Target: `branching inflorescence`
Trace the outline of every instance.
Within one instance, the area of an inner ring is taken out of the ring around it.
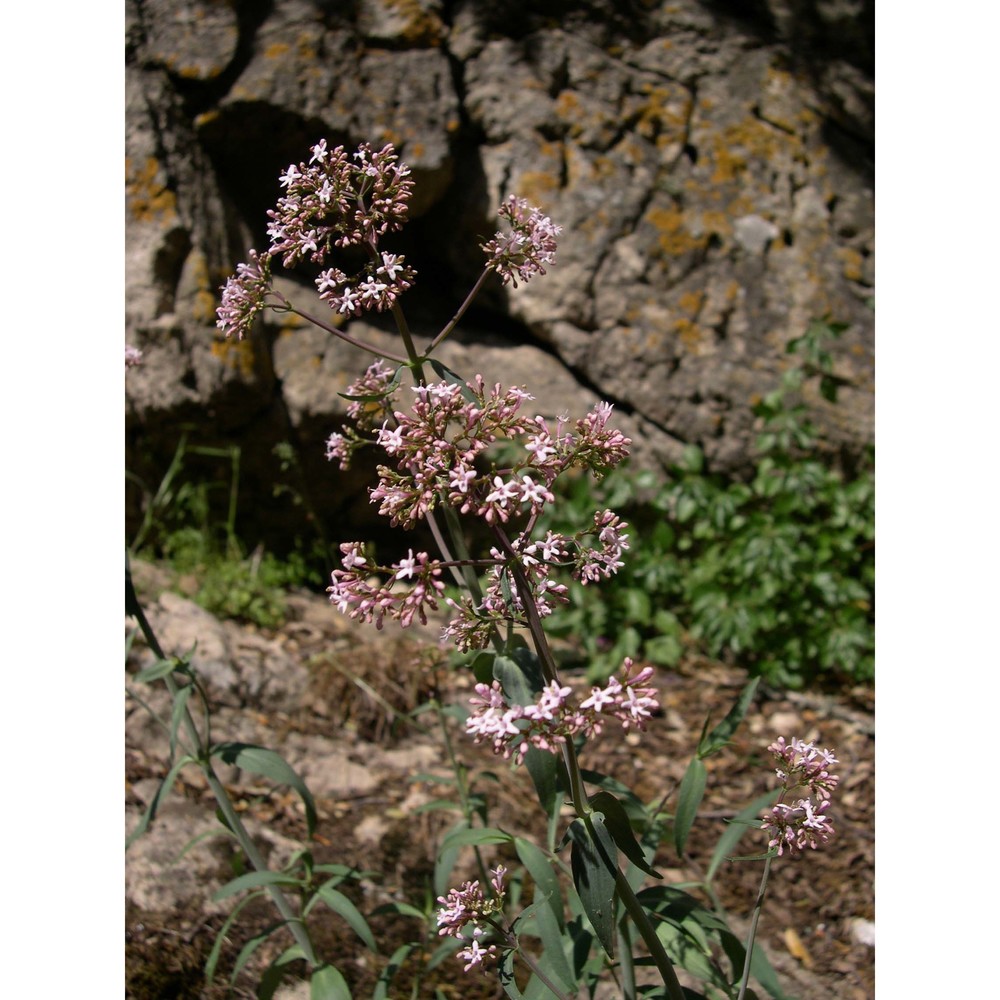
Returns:
[[[768,747],[778,763],[776,773],[781,783],[781,797],[762,824],[769,836],[768,846],[780,855],[787,849],[791,854],[809,848],[814,849],[827,843],[834,832],[832,824],[826,813],[830,805],[831,795],[839,782],[839,776],[830,773],[830,769],[839,762],[831,751],[819,749],[814,745],[795,738],[789,743],[782,737]],[[801,789],[809,790],[811,796],[797,798],[793,805],[784,801],[785,796]]]

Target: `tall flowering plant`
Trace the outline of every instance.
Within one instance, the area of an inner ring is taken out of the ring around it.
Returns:
[[[613,406],[600,402],[586,414],[548,419],[535,411],[527,388],[454,373],[433,356],[491,275],[517,288],[554,265],[560,227],[537,208],[512,195],[500,206],[501,230],[481,245],[486,258],[480,276],[450,321],[426,344],[417,346],[399,302],[417,278],[416,269],[382,243],[405,224],[413,183],[391,144],[377,150],[365,143],[352,153],[319,141],[308,162],[290,165],[279,177],[284,193],[269,215],[269,248],[251,252],[224,287],[217,326],[228,337],[244,338],[264,310],[293,311],[376,358],[347,389],[349,423],[329,434],[326,457],[347,469],[359,447],[375,447],[381,459],[369,497],[381,515],[400,528],[428,525],[437,551],[412,550],[396,562],[384,563],[362,542],[344,542],[328,588],[331,602],[350,618],[382,628],[387,618],[405,627],[436,612],[443,617],[442,639],[473,656],[476,683],[464,726],[468,736],[528,771],[553,828],[567,799],[572,813],[561,847],[570,849],[570,868],[579,903],[609,961],[616,951],[629,996],[636,995],[627,925],[637,930],[663,981],[661,996],[682,1000],[685,995],[653,918],[635,891],[644,874],[656,878],[621,798],[607,788],[588,793],[578,754],[585,743],[609,727],[642,731],[659,708],[651,671],[624,660],[619,675],[579,696],[561,677],[543,625],[555,606],[568,600],[568,579],[594,586],[617,572],[629,547],[628,525],[612,509],[597,509],[588,528],[569,535],[540,530],[541,515],[555,500],[554,484],[563,476],[582,471],[600,477],[626,459],[631,441],[613,426]],[[511,840],[538,886],[549,885],[548,902],[533,916],[544,946],[542,954],[521,945],[518,920],[507,920],[503,865],[439,897],[438,933],[454,942],[466,970],[496,961],[507,994],[519,998],[512,963],[515,955],[553,996],[574,996],[579,978],[557,933],[566,933],[558,889],[548,881],[559,859],[499,830],[469,830],[457,842],[474,846]],[[273,268],[311,264],[318,298],[330,309],[325,318],[300,312],[273,285]],[[354,337],[346,321],[367,311],[390,312],[399,334],[399,350],[379,348]],[[483,551],[469,551],[467,522],[486,530]],[[822,836],[814,821],[810,834],[776,835],[783,846]],[[346,248],[363,250],[363,265],[344,271]],[[798,821],[782,815],[785,831]]]

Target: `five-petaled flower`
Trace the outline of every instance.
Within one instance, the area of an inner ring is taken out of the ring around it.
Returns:
[[[786,850],[792,853],[809,848],[814,849],[827,843],[834,833],[834,828],[826,813],[830,805],[831,795],[839,782],[839,776],[831,773],[831,768],[838,763],[832,751],[820,749],[813,744],[797,739],[788,742],[782,736],[768,747],[778,764],[776,771],[782,788],[778,803],[768,813],[761,826],[768,834],[768,847],[780,855]],[[811,797],[798,797],[793,805],[784,801],[787,794],[801,790],[810,791]]]

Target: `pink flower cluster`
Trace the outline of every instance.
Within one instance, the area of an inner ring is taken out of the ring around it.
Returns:
[[[390,369],[378,361],[347,393],[363,397],[352,403],[354,418],[371,427],[376,414],[386,415],[375,439],[395,463],[378,467],[379,481],[369,495],[393,524],[411,527],[435,508],[446,504],[497,529],[516,522],[519,527],[505,550],[495,546],[478,564],[489,568],[484,597],[475,605],[470,598],[447,602],[456,613],[443,635],[465,651],[486,646],[494,629],[502,623],[522,624],[526,610],[518,587],[512,584],[512,561],[519,563],[539,617],[551,614],[554,603],[567,600],[567,588],[551,578],[552,568],[566,568],[585,584],[609,577],[622,567],[621,555],[628,548],[627,527],[612,510],[595,513],[593,527],[572,537],[547,531],[544,538],[533,538],[533,529],[545,504],[553,502],[552,482],[574,465],[601,472],[620,462],[628,454],[629,439],[607,425],[613,408],[602,402],[570,428],[565,417],[551,425],[542,417],[522,413],[523,403],[533,398],[519,387],[486,386],[481,376],[464,385],[444,381],[412,388],[415,398],[409,411],[388,409],[398,390]],[[422,554],[417,582],[412,592],[392,588],[403,566],[362,565],[361,547],[351,544],[341,547],[346,557],[343,569],[334,571],[330,599],[352,616],[381,625],[386,614],[408,625],[416,614],[424,621],[424,606],[434,607],[443,586],[436,578],[446,564]],[[329,437],[326,456],[345,467],[361,439],[350,429]],[[524,451],[503,468],[486,453],[501,440],[519,443]],[[373,572],[390,577],[388,586],[369,582]]]
[[[139,349],[129,344],[125,344],[125,366],[126,370],[131,367],[135,367],[142,364],[143,352]]]
[[[373,574],[386,568],[370,565],[360,543],[343,543],[341,547],[343,568],[332,572],[332,584],[328,589],[330,600],[338,609],[353,619],[368,623],[374,622],[380,630],[387,614],[405,627],[411,625],[415,617],[426,625],[428,608],[437,609],[437,600],[445,587],[440,579],[442,563],[438,560],[431,560],[426,552],[413,553],[411,548],[407,557],[391,567],[388,582],[384,584]]]
[[[253,248],[249,252],[249,263],[238,264],[236,274],[229,278],[223,290],[221,303],[217,311],[217,326],[228,337],[234,334],[240,339],[249,334],[255,319],[267,306],[266,298],[271,289],[270,255],[266,253],[261,256]]]
[[[278,258],[286,269],[307,261],[322,268],[314,280],[320,297],[337,315],[350,317],[369,310],[383,311],[393,308],[399,296],[412,286],[416,273],[403,256],[382,251],[377,244],[384,234],[401,229],[406,220],[413,186],[408,166],[400,161],[391,143],[376,151],[365,142],[349,157],[342,145],[331,149],[323,138],[311,148],[310,162],[290,165],[278,178],[285,192],[268,215],[269,249],[261,254],[251,249],[249,264],[241,264],[222,290],[222,301],[217,313],[217,326],[227,337],[247,335],[256,316],[267,306],[287,308],[287,303],[271,289],[270,259]],[[481,248],[487,253],[487,269],[497,272],[504,284],[545,273],[545,265],[555,263],[556,238],[562,229],[526,201],[512,196],[499,208],[499,216],[510,223],[510,233],[499,233]],[[351,275],[327,261],[332,251],[355,246],[363,247],[368,258],[362,270]],[[267,295],[273,294],[276,300],[268,304]]]
[[[260,253],[250,250],[250,264],[240,264],[223,289],[221,305],[217,311],[217,327],[228,336],[245,337],[258,313],[268,306],[267,297],[271,290],[271,260],[278,257],[287,269],[307,260],[322,267],[333,249],[362,245],[370,259],[359,273],[350,276],[336,267],[325,267],[314,280],[321,298],[337,313],[351,315],[372,309],[382,311],[391,307],[398,296],[412,285],[415,275],[402,256],[378,251],[378,237],[403,227],[412,190],[408,166],[399,162],[391,143],[376,152],[366,142],[349,158],[342,145],[329,150],[325,138],[312,147],[310,163],[291,164],[278,180],[286,192],[269,213],[270,250]]]
[[[441,501],[482,519],[488,524],[505,523],[518,514],[538,515],[543,505],[554,500],[550,487],[554,480],[573,465],[601,472],[625,459],[631,441],[619,431],[606,427],[612,406],[601,402],[570,431],[561,417],[553,429],[543,417],[521,414],[522,403],[534,398],[522,389],[496,384],[489,390],[480,375],[472,381],[463,385],[444,381],[412,388],[417,397],[409,412],[395,411],[378,432],[377,441],[396,462],[396,468],[379,467],[379,484],[372,493],[372,502],[381,502],[380,513],[391,518],[393,524],[410,527]],[[503,439],[515,440],[523,437],[526,457],[505,470],[492,463],[485,473],[476,463],[490,446]]]
[[[536,207],[529,207],[527,201],[511,195],[499,210],[500,218],[508,221],[512,231],[508,233],[497,232],[494,238],[481,247],[488,256],[487,266],[498,274],[504,284],[511,282],[517,288],[517,277],[526,282],[536,274],[546,274],[544,264],[555,263],[556,239],[563,229],[555,224]]]
[[[655,688],[643,686],[653,674],[653,667],[645,667],[633,677],[628,677],[634,661],[625,658],[621,680],[613,676],[605,687],[593,687],[590,695],[576,707],[571,702],[572,689],[553,680],[544,688],[534,704],[524,706],[508,704],[499,682],[476,684],[477,695],[470,700],[473,710],[466,722],[466,729],[478,743],[490,740],[496,753],[519,764],[531,746],[554,754],[569,739],[579,735],[590,737],[600,733],[605,722],[610,719],[618,720],[624,729],[644,729],[645,721],[659,707]]]
[[[290,165],[278,180],[286,193],[268,214],[271,221],[268,226],[272,255],[281,255],[285,268],[292,267],[305,259],[322,265],[333,246],[343,248],[356,245],[374,246],[380,236],[391,230],[400,230],[405,222],[413,186],[407,165],[400,163],[391,143],[376,153],[368,143],[362,143],[352,157],[348,157],[342,145],[330,150],[324,138],[311,148],[312,156],[308,164]]]
[[[348,399],[347,414],[354,423],[354,427],[346,426],[339,432],[333,432],[326,441],[326,460],[338,459],[341,470],[346,470],[357,448],[369,442],[358,432],[370,432],[389,416],[385,403],[392,391],[396,374],[381,358],[367,368],[365,373],[349,385],[344,395]]]
[[[450,889],[447,895],[436,900],[442,905],[438,912],[437,921],[440,935],[472,942],[458,953],[458,957],[466,963],[464,971],[481,964],[485,958],[496,954],[497,949],[494,943],[484,948],[480,943],[489,930],[482,924],[502,912],[505,898],[504,878],[508,871],[502,864],[492,870],[490,884],[494,893],[490,898],[485,898],[478,881],[466,881],[460,889]],[[466,929],[470,924],[474,925],[471,932],[467,934]]]
[[[830,770],[838,761],[831,751],[818,749],[814,744],[795,739],[788,743],[781,737],[767,748],[778,762],[776,773],[782,785],[781,798],[762,823],[762,828],[768,832],[769,839],[768,846],[781,855],[786,848],[791,853],[809,848],[813,849],[826,844],[834,833],[834,828],[826,813],[830,805],[831,795],[839,782],[839,776],[832,774]],[[816,799],[816,804],[811,797],[798,798],[793,805],[783,801],[785,794],[806,788]]]

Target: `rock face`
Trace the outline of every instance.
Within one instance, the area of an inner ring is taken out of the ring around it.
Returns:
[[[237,344],[219,339],[213,323],[219,288],[250,247],[266,247],[265,212],[279,196],[278,174],[316,143],[395,143],[417,182],[410,221],[397,243],[418,271],[417,285],[402,301],[415,333],[431,337],[449,319],[482,268],[479,244],[497,228],[495,209],[509,193],[525,197],[564,227],[555,268],[518,290],[490,284],[441,359],[459,371],[528,385],[544,413],[610,399],[642,462],[668,464],[686,443],[701,446],[711,468],[739,472],[752,449],[755,401],[776,386],[788,341],[821,316],[848,325],[832,352],[842,395],[836,408],[809,398],[830,450],[852,453],[871,440],[873,408],[873,2],[861,0],[819,4],[766,0],[751,4],[702,0],[591,0],[587,3],[460,0],[232,0],[127,0],[126,339],[144,350],[144,362],[127,379],[128,460],[154,486],[186,424],[200,442],[240,444],[244,495],[252,491],[255,515],[274,532],[293,531],[301,513],[270,497],[280,471],[271,449],[282,440],[295,445],[314,508],[336,517],[356,483],[323,461],[323,441],[344,411],[340,393],[368,361],[314,328],[269,316],[254,337]],[[318,311],[307,276],[289,274],[282,288]]]

